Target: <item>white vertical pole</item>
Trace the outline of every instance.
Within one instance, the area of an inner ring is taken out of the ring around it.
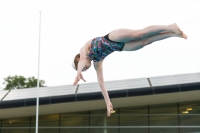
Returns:
[[[107,133],[107,119],[108,118],[104,117],[104,133]]]
[[[38,122],[39,108],[39,77],[40,63],[40,46],[41,32],[41,10],[39,13],[39,40],[38,55],[38,73],[37,88],[37,94],[36,109],[36,131],[35,129],[36,133],[38,133]]]

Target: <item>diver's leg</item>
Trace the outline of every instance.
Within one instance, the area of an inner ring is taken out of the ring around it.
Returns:
[[[175,24],[167,25],[155,25],[149,26],[143,29],[138,30],[126,29],[121,29],[115,30],[111,32],[110,31],[109,38],[111,40],[117,42],[126,42],[124,43],[131,41],[142,39],[150,36],[158,34],[162,32],[171,32],[176,34],[180,36],[181,34],[186,40],[187,38],[187,36],[182,32],[178,26],[174,23]]]
[[[181,35],[181,36],[171,32],[162,32],[164,33],[159,33],[159,34],[148,37],[140,40],[132,41],[125,43],[123,48],[122,51],[133,51],[143,48],[145,46],[157,41],[165,39],[172,37],[179,37],[183,38],[185,37]]]

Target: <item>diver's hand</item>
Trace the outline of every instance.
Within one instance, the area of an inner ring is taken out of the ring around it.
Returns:
[[[108,103],[107,104],[107,116],[110,117],[113,110],[113,106],[111,102],[110,102]]]
[[[78,73],[73,84],[74,86],[81,80],[83,80],[85,83],[86,81],[83,77],[81,72],[79,75]]]

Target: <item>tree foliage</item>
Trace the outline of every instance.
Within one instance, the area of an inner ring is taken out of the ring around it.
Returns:
[[[20,89],[28,88],[32,88],[37,87],[37,79],[34,77],[25,78],[24,76],[20,76],[14,75],[16,76],[9,76],[6,78],[4,78],[4,80],[3,84],[5,84],[6,85],[4,89],[5,90]],[[42,87],[46,87],[44,86],[45,82],[44,80],[39,80],[39,86]]]

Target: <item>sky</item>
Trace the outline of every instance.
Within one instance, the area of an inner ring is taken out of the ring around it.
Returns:
[[[6,85],[2,84],[7,76],[21,75],[27,77],[38,77],[38,54],[39,32],[39,11],[41,11],[41,29],[40,70],[39,79],[45,80],[45,85],[49,86],[72,85],[76,76],[76,72],[72,67],[72,63],[74,56],[78,53],[80,49],[87,41],[96,37],[103,36],[113,30],[121,28],[136,29],[141,29],[151,25],[168,25],[176,22],[188,37],[187,40],[180,38],[170,38],[153,43],[137,51],[127,52],[114,52],[105,59],[103,64],[104,70],[104,80],[106,81],[153,77],[158,76],[171,75],[200,72],[200,42],[199,38],[200,24],[200,15],[199,0],[110,0],[103,0],[99,1],[95,0],[40,0],[39,2],[36,0],[1,0],[0,3],[0,86],[1,90]],[[91,67],[88,71],[83,73],[86,83],[97,82],[95,69]],[[85,83],[81,81],[80,84]]]

